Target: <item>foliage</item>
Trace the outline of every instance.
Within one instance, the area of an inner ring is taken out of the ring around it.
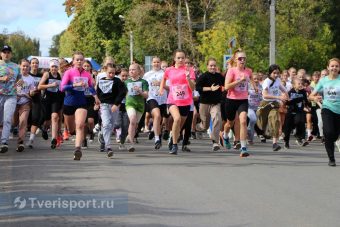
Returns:
[[[6,30],[0,35],[0,46],[6,45],[10,45],[12,48],[13,55],[12,57],[12,61],[18,63],[21,59],[26,58],[31,55],[39,55],[39,49],[40,45],[39,40],[35,39],[32,39],[24,34],[23,32],[19,31],[11,34],[7,34]]]

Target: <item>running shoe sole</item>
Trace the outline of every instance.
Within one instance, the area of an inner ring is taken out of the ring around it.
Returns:
[[[80,161],[78,160],[80,160],[82,156],[82,152],[79,150],[78,150],[74,152],[74,160]]]

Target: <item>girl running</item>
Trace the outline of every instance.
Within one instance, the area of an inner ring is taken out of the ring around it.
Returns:
[[[52,136],[51,145],[51,149],[55,149],[57,145],[57,140],[59,128],[58,126],[60,117],[60,112],[62,108],[62,104],[63,100],[62,98],[62,94],[59,87],[61,82],[61,77],[58,71],[59,66],[59,62],[56,58],[50,61],[50,72],[45,72],[42,78],[39,83],[38,88],[39,90],[43,90],[44,94],[42,100],[45,119],[45,125],[51,125],[51,132]]]
[[[100,102],[93,87],[92,78],[89,72],[88,72],[83,69],[84,57],[83,53],[78,51],[74,53],[72,58],[73,62],[73,68],[66,71],[62,79],[61,86],[60,86],[62,91],[65,91],[64,108],[64,119],[68,124],[69,130],[72,135],[76,130],[75,150],[74,155],[74,160],[80,160],[82,156],[81,147],[82,142],[84,137],[84,130],[87,113],[86,104],[87,106],[86,97],[84,93],[86,88],[89,87],[90,91],[94,97],[96,105],[100,105]]]
[[[329,161],[328,166],[336,166],[335,156],[334,158],[335,143],[339,137],[340,133],[340,78],[339,74],[340,68],[340,60],[337,58],[333,58],[329,60],[328,66],[329,74],[320,80],[316,86],[314,91],[310,94],[310,99],[318,103],[322,102],[322,112],[323,130],[325,141],[325,147],[328,155]]]
[[[166,83],[167,80],[169,80],[169,93],[167,101],[169,111],[173,118],[172,135],[170,139],[172,143],[171,149],[169,153],[172,154],[177,155],[178,150],[178,146],[177,144],[181,128],[182,128],[185,122],[190,110],[190,106],[193,102],[192,92],[195,87],[195,79],[196,79],[193,68],[185,67],[185,55],[184,51],[180,50],[176,50],[173,57],[174,61],[174,65],[166,69],[163,79],[160,86],[160,90],[159,94],[163,96]]]

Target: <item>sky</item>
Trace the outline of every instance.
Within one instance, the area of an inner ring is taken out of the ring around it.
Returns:
[[[10,33],[18,31],[23,31],[28,37],[39,39],[40,43],[41,56],[48,56],[49,47],[52,45],[52,37],[57,34],[66,29],[71,20],[67,15],[65,11],[65,7],[62,5],[65,0],[0,0],[1,7],[0,20],[0,33],[5,29]]]

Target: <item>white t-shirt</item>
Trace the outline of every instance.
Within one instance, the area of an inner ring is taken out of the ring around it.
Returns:
[[[22,76],[21,78],[23,81],[23,85],[17,87],[17,94],[19,98],[17,102],[17,104],[21,105],[29,102],[30,100],[30,99],[24,96],[21,96],[20,98],[20,95],[29,95],[29,92],[32,90],[34,90],[35,82],[34,78],[30,75],[26,76]]]
[[[167,92],[164,88],[164,92],[162,96],[159,95],[159,93],[160,85],[164,75],[164,71],[162,70],[157,71],[151,70],[144,75],[143,78],[144,79],[148,82],[149,86],[149,92],[147,101],[152,99],[156,100],[159,105],[166,104],[167,98]]]
[[[281,94],[280,86],[281,84],[281,80],[278,78],[277,78],[272,86],[269,85],[271,85],[273,81],[268,78],[266,78],[263,83],[262,85],[263,91],[267,89],[268,95],[275,96],[279,97]],[[263,98],[263,100],[268,101],[277,101],[281,100],[279,98],[275,99],[269,99]]]

